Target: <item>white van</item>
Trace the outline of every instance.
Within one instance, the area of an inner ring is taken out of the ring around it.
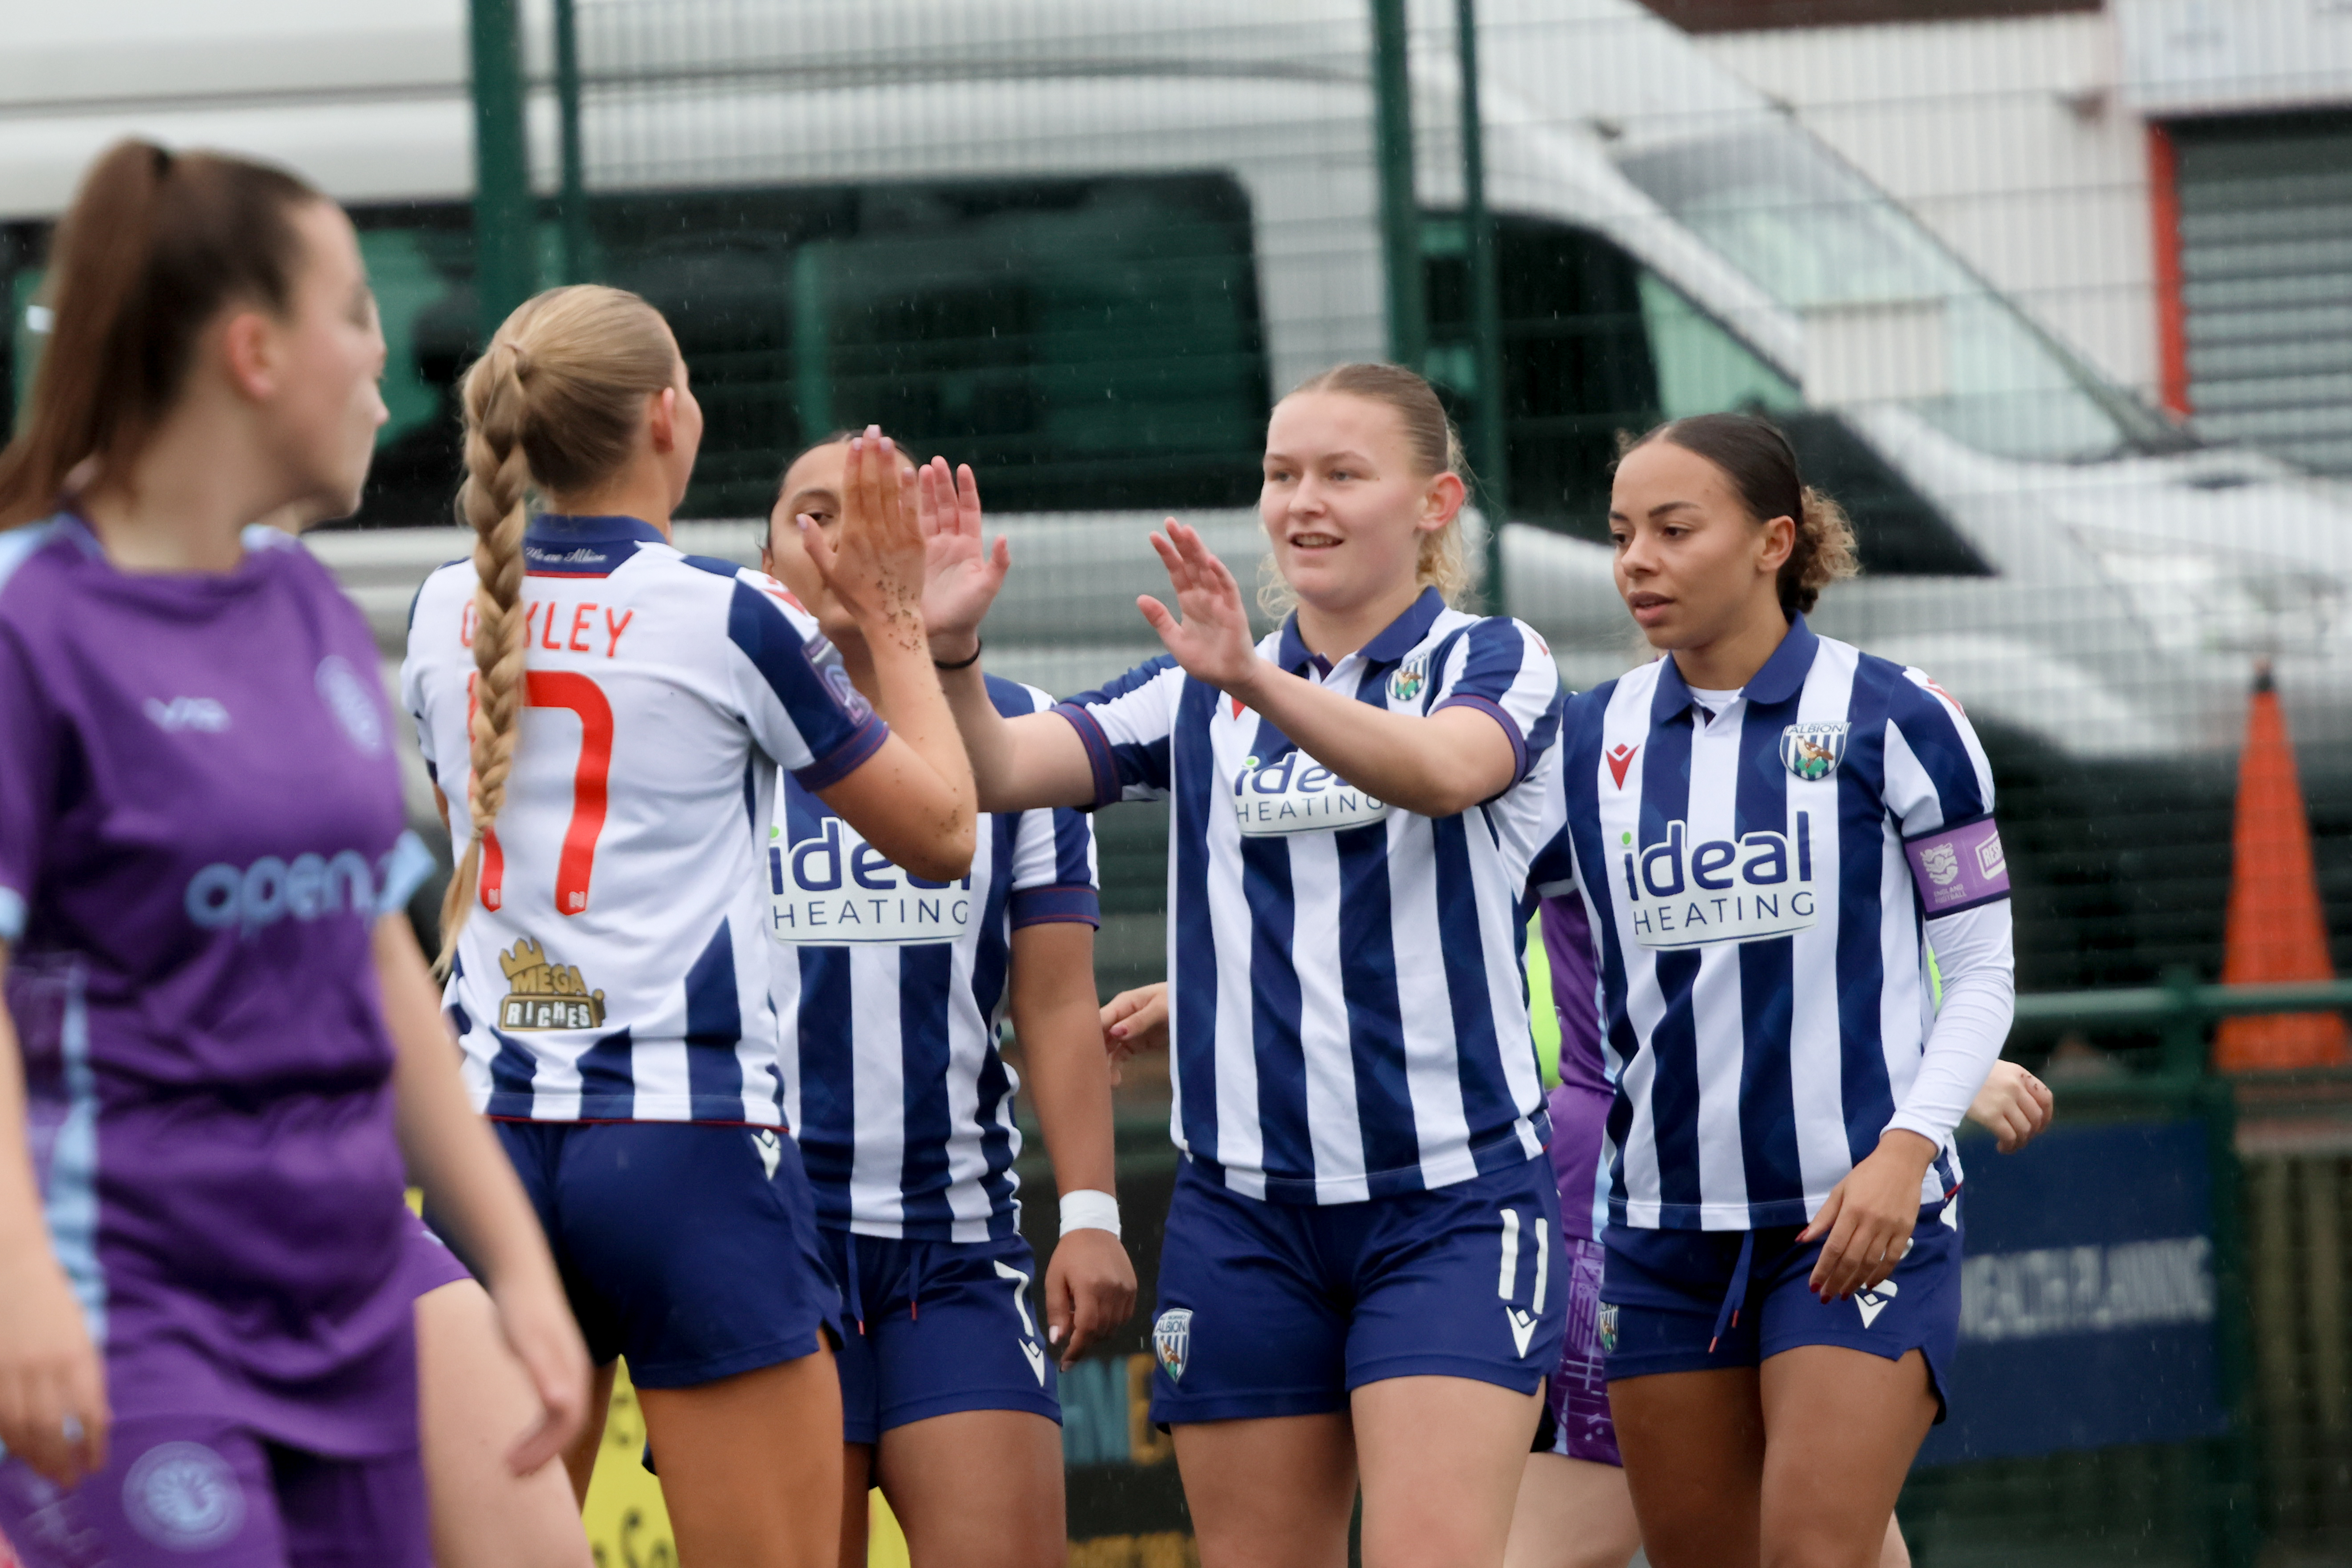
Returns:
[[[974,461],[1027,566],[992,637],[1021,669],[1068,689],[1154,649],[1130,605],[1156,574],[1136,534],[1163,510],[1214,522],[1228,553],[1248,564],[1257,443],[1269,395],[1336,361],[1383,353],[1382,284],[1364,0],[599,0],[580,7],[593,272],[646,293],[677,324],[710,419],[693,502],[705,518],[758,518],[788,453],[838,424],[879,419],[908,441]],[[2002,747],[2128,775],[2177,762],[2223,778],[2256,658],[2271,658],[2308,760],[2352,755],[2352,496],[2250,451],[2205,447],[2085,368],[1832,153],[1633,0],[1484,0],[1487,196],[1498,218],[1512,455],[1503,600],[1550,637],[1572,684],[1606,678],[1636,658],[1598,540],[1616,435],[1678,414],[1754,405],[1780,418],[1815,480],[1844,500],[1859,522],[1866,575],[1824,600],[1821,627],[1934,671]],[[253,151],[300,168],[354,210],[387,317],[394,416],[362,521],[411,525],[445,519],[456,467],[447,389],[475,342],[463,0],[83,0],[72,6],[13,6],[0,56],[0,277],[14,292],[19,385],[41,229],[92,153],[123,130]],[[1436,377],[1458,388],[1469,378],[1451,5],[1415,0],[1412,75]],[[406,584],[457,550],[423,535],[320,541],[363,580],[392,643]],[[537,180],[556,188],[544,16],[529,9]],[[552,208],[541,226],[550,279],[560,253]],[[750,527],[706,536],[745,551]]]
[[[1382,293],[1362,0],[793,1],[641,0],[582,6],[591,218],[602,275],[641,288],[677,320],[713,415],[696,502],[707,516],[761,512],[779,459],[802,436],[870,417],[980,464],[1001,513],[1245,506],[1266,395],[1336,360],[1382,353]],[[2084,368],[1825,148],[1632,0],[1490,0],[1482,7],[1489,201],[1500,217],[1515,517],[1543,527],[1507,532],[1505,598],[1553,637],[1580,684],[1622,666],[1624,624],[1594,541],[1616,432],[1699,409],[1755,405],[1785,420],[1814,476],[1858,514],[1869,576],[1827,601],[1822,626],[1932,668],[1985,720],[2077,756],[2166,757],[2235,745],[2251,659],[2272,657],[2304,741],[2352,740],[2347,495],[2250,452],[2204,449]],[[41,229],[92,153],[123,130],[258,152],[300,168],[359,213],[394,340],[390,431],[367,521],[412,524],[447,516],[447,385],[474,342],[463,0],[87,0],[69,7],[12,6],[0,66],[0,248],[23,367]],[[1453,55],[1445,5],[1418,6],[1413,67],[1437,374],[1466,382]],[[1099,642],[1150,569],[1139,554],[1133,575],[1056,574],[1025,639]],[[541,90],[531,114],[541,186],[553,188],[553,105]],[[546,78],[546,18],[530,14],[533,75]]]

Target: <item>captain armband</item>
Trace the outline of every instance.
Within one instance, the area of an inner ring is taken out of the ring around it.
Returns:
[[[1958,826],[1937,829],[1904,843],[1909,864],[1927,919],[1955,913],[2010,897],[2011,887],[2002,844],[1993,817],[1985,816]]]

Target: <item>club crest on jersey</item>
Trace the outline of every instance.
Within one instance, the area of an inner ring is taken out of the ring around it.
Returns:
[[[772,826],[768,856],[771,885],[770,935],[786,945],[906,945],[956,942],[970,929],[973,914],[971,876],[952,883],[932,882],[905,871],[872,847],[839,817],[827,814],[817,819],[814,834],[787,843],[780,827]]]
[[[315,679],[316,689],[355,748],[368,756],[382,753],[384,744],[383,726],[375,702],[363,681],[349,662],[339,656],[330,655],[316,668]]]
[[[1385,821],[1391,811],[1388,804],[1347,783],[1295,748],[1270,764],[1250,756],[1234,777],[1232,793],[1238,827],[1244,837],[1276,837],[1362,826]]]
[[[499,963],[509,984],[509,993],[500,1003],[499,1027],[507,1030],[589,1029],[602,1026],[605,1017],[604,992],[587,988],[578,967],[550,962],[541,944],[527,937],[520,939],[511,951],[499,954]]]
[[[1190,1333],[1193,1314],[1192,1309],[1173,1308],[1161,1312],[1154,1323],[1153,1344],[1160,1364],[1173,1382],[1181,1382],[1189,1362]]]
[[[1389,679],[1389,694],[1393,702],[1410,702],[1423,690],[1426,683],[1426,657],[1417,657],[1402,664]]]
[[[1784,729],[1780,744],[1780,756],[1788,771],[1801,781],[1816,782],[1830,776],[1841,763],[1846,752],[1849,726],[1846,721],[1835,721],[1792,724]]]
[[[1626,901],[1624,918],[1638,946],[1653,949],[1689,949],[1721,942],[1743,942],[1788,936],[1816,925],[1819,911],[1811,812],[1797,811],[1788,832],[1755,829],[1734,837],[1691,843],[1688,824],[1679,819],[1667,824],[1663,837],[1639,847],[1627,833],[1619,863]]]
[[[152,1447],[131,1467],[122,1486],[123,1512],[145,1539],[177,1553],[204,1552],[224,1545],[236,1535],[246,1517],[246,1501],[241,1484],[226,1459],[206,1445],[191,1441],[171,1441]]]

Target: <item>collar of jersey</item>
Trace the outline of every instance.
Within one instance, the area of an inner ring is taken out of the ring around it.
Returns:
[[[1357,652],[1368,663],[1392,662],[1401,658],[1424,638],[1431,626],[1446,607],[1439,589],[1428,586],[1403,613]],[[1297,618],[1295,610],[1286,620],[1282,629],[1277,661],[1282,669],[1295,673],[1315,657],[1305,647],[1297,630]]]
[[[570,515],[545,513],[533,517],[527,530],[526,542],[589,544],[631,542],[664,543],[670,542],[657,527],[639,519],[623,515]]]
[[[1784,639],[1742,689],[1742,695],[1750,704],[1767,706],[1787,700],[1801,689],[1819,643],[1801,613],[1794,616]],[[1654,727],[1672,721],[1690,708],[1696,700],[1670,653],[1661,659],[1663,666],[1654,697],[1651,722]]]

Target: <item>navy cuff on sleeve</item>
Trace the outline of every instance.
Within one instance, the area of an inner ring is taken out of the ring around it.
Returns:
[[[1056,704],[1051,710],[1068,721],[1076,731],[1086,750],[1093,775],[1096,809],[1121,800],[1122,789],[1108,738],[1097,718],[1081,704],[1065,702]]]
[[[1493,717],[1502,728],[1511,745],[1514,756],[1512,783],[1516,784],[1525,778],[1530,765],[1530,756],[1525,738],[1517,721],[1507,710],[1489,699],[1473,695],[1454,695],[1438,703],[1432,714],[1459,706],[1474,708]]]
[[[1098,928],[1100,921],[1098,892],[1093,886],[1063,884],[1013,890],[1007,902],[1011,924],[1013,929],[1043,923],[1083,923]]]
[[[826,756],[816,758],[808,765],[793,771],[793,778],[813,793],[830,787],[866,762],[881,748],[890,733],[887,724],[877,715],[869,713],[864,722],[841,744]]]

